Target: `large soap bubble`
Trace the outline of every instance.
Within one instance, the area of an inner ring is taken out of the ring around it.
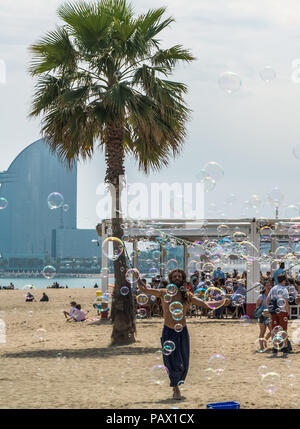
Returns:
[[[124,247],[123,243],[119,238],[115,237],[108,237],[103,241],[102,246],[102,250],[104,255],[110,260],[114,261],[118,259],[123,252],[124,251]]]
[[[281,379],[279,374],[274,372],[269,372],[267,373],[262,375],[261,383],[264,390],[268,393],[272,395],[273,394],[277,391],[280,386],[281,382]]]
[[[150,370],[150,378],[154,384],[159,385],[163,385],[163,384],[168,382],[168,378],[169,372],[167,368],[165,366],[161,365],[154,365]]]
[[[223,72],[219,77],[219,84],[220,88],[229,94],[230,94],[239,90],[241,86],[241,79],[239,75],[233,72]]]

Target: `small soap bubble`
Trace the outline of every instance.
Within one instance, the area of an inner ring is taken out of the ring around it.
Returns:
[[[3,210],[7,208],[8,204],[8,202],[6,198],[2,197],[0,199],[0,210]]]
[[[63,195],[58,192],[54,192],[50,194],[49,194],[47,199],[48,207],[52,210],[57,209],[63,206],[64,202],[64,198]]]

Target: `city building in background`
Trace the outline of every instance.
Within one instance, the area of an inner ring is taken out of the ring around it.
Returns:
[[[28,270],[38,270],[46,263],[62,259],[71,260],[75,258],[85,259],[99,256],[99,252],[92,240],[98,236],[95,230],[77,230],[77,165],[70,169],[58,159],[57,155],[51,152],[44,139],[40,139],[27,147],[17,156],[6,171],[0,173],[0,198],[5,198],[8,204],[5,209],[0,210],[0,267],[1,271]],[[48,204],[48,195],[54,192],[59,192],[64,198],[64,205],[58,208],[51,209]]]

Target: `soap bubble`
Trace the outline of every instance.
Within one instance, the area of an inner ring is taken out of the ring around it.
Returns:
[[[42,271],[42,275],[47,279],[52,279],[56,274],[56,269],[52,266],[48,265],[44,267]]]
[[[214,265],[211,263],[205,263],[203,266],[202,271],[205,273],[212,273],[214,270]]]
[[[276,77],[276,73],[274,69],[270,66],[265,66],[259,73],[262,80],[268,83],[275,79]]]
[[[147,310],[145,308],[141,308],[137,310],[137,316],[140,318],[145,318],[147,315]]]
[[[169,295],[174,296],[177,294],[178,288],[175,284],[169,284],[167,287],[167,291]]]
[[[219,80],[219,84],[220,88],[229,94],[239,90],[241,86],[241,79],[239,75],[233,72],[225,72],[220,75]]]
[[[64,212],[67,212],[69,209],[69,205],[68,204],[64,204],[63,207]]]
[[[157,267],[153,266],[149,269],[148,274],[151,277],[155,277],[159,275],[160,273],[160,269]]]
[[[282,308],[285,307],[286,303],[285,304],[285,299],[283,298],[278,298],[277,301],[277,305]]]
[[[8,202],[6,198],[2,197],[0,199],[0,210],[2,210],[6,208],[7,208],[8,204]]]
[[[173,298],[172,296],[167,293],[164,295],[164,302],[169,303],[171,303]]]
[[[172,302],[169,306],[169,310],[171,313],[175,311],[175,310],[179,310],[183,311],[183,304],[178,301],[176,301]]]
[[[206,176],[203,182],[204,184],[204,190],[207,192],[213,191],[214,190],[216,186],[216,182],[212,177],[208,176]]]
[[[126,280],[131,284],[132,284],[136,283],[139,279],[140,278],[140,274],[138,270],[134,268],[132,268],[127,271],[125,275]]]
[[[169,355],[174,351],[176,347],[174,342],[170,340],[168,340],[164,342],[162,349],[163,354],[165,355]]]
[[[183,311],[179,309],[176,309],[172,311],[172,318],[176,321],[180,321],[183,317]]]
[[[219,354],[215,354],[211,356],[208,361],[208,367],[217,375],[221,375],[224,371],[226,367],[226,359],[223,355]]]
[[[281,350],[284,346],[285,340],[287,336],[287,335],[285,331],[280,331],[272,337],[272,341],[273,347],[277,350]]]
[[[269,226],[265,226],[260,228],[260,234],[262,239],[269,239],[273,234],[273,230]]]
[[[118,259],[120,257],[124,250],[124,245],[122,241],[119,238],[115,237],[108,237],[103,241],[102,246],[102,250],[104,255],[110,260],[114,261]]]
[[[263,365],[261,365],[258,369],[258,371],[259,375],[263,376],[264,374],[268,373],[268,370],[267,366]]]
[[[288,229],[288,234],[292,241],[299,241],[300,235],[300,224],[292,224]]]
[[[146,305],[148,302],[148,296],[145,294],[139,294],[136,298],[137,304],[143,306],[141,305]]]
[[[233,234],[232,239],[233,237],[233,241],[238,243],[241,242],[245,241],[246,237],[247,239],[247,234],[241,231],[235,231]]]
[[[228,235],[230,233],[230,229],[227,225],[223,224],[222,224],[217,227],[218,236],[220,236],[220,237]]]
[[[200,181],[200,182],[204,182],[205,178],[207,175],[207,173],[205,169],[200,169],[196,176],[196,179]]]
[[[47,335],[48,335],[46,330],[42,328],[39,328],[35,333],[35,337],[41,342],[46,341]]]
[[[256,261],[259,257],[260,255],[259,251],[254,244],[248,241],[242,241],[239,245],[238,251],[243,258],[251,262],[252,262]]]
[[[152,253],[152,258],[155,260],[160,260],[161,254],[160,250],[154,250]]]
[[[268,393],[272,395],[273,394],[277,391],[280,386],[281,381],[280,376],[278,373],[273,372],[269,372],[265,374],[262,377],[261,381],[263,389]]]
[[[235,306],[240,306],[244,304],[246,300],[245,296],[244,295],[235,293],[236,294],[233,294],[231,298],[232,298],[232,305]]]
[[[240,324],[243,326],[249,326],[251,322],[251,320],[249,316],[247,315],[242,315],[239,320]]]
[[[287,383],[288,383],[290,387],[294,387],[296,384],[296,376],[293,374],[289,374],[287,377]]]
[[[124,286],[120,288],[120,291],[121,295],[126,296],[129,292],[129,288],[126,286]]]
[[[35,286],[31,284],[27,284],[29,285],[25,285],[23,288],[23,290],[36,290]]]
[[[289,219],[292,218],[296,217],[298,214],[298,209],[295,205],[291,204],[292,205],[287,206],[284,211],[284,217]]]
[[[172,259],[168,260],[168,261],[166,266],[168,271],[168,272],[173,270],[177,268],[178,268],[178,263],[176,259]]]
[[[209,162],[205,164],[204,169],[207,173],[207,176],[211,177],[215,182],[217,182],[223,178],[224,174],[223,167],[222,169],[221,165],[216,162]]]
[[[62,207],[64,203],[64,199],[63,195],[57,192],[50,193],[47,199],[48,206],[51,210],[56,209]]]
[[[161,365],[154,365],[150,370],[150,378],[154,384],[158,385],[162,385],[168,382],[168,378],[169,372],[167,368],[165,366]]]
[[[189,262],[187,267],[188,271],[188,275],[190,275],[195,274],[193,273],[197,270],[197,266],[198,262],[199,261],[193,260]]]
[[[282,258],[287,255],[288,251],[288,249],[287,248],[283,246],[279,246],[276,250],[275,252],[275,256],[278,258]]]
[[[177,333],[182,332],[183,328],[184,327],[180,324],[176,324],[174,327],[174,329]]]
[[[274,187],[268,194],[268,200],[271,205],[275,208],[277,208],[283,203],[284,197],[283,193],[280,191],[278,187]]]

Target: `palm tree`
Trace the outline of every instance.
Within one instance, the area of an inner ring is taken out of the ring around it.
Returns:
[[[116,200],[112,213],[112,236],[122,239],[123,235],[120,201],[121,182],[120,177],[124,175],[124,157],[131,154],[138,162],[139,168],[146,174],[168,165],[170,159],[181,152],[186,134],[185,124],[190,114],[183,97],[187,90],[186,85],[166,79],[180,61],[189,62],[195,58],[179,44],[168,49],[160,49],[159,33],[173,22],[172,18],[163,19],[165,8],[153,9],[144,14],[135,17],[132,5],[123,0],[102,0],[91,3],[84,2],[66,3],[58,8],[57,13],[63,23],[30,47],[32,58],[29,71],[32,76],[38,76],[34,92],[30,117],[42,114],[41,127],[42,133],[52,151],[71,167],[77,160],[92,157],[96,145],[104,149],[107,168],[104,181],[115,190]],[[135,311],[131,292],[125,296],[120,295],[120,288],[128,283],[125,278],[126,262],[124,251],[114,263],[115,281],[112,310],[113,320],[112,344],[127,344],[135,341]]]

